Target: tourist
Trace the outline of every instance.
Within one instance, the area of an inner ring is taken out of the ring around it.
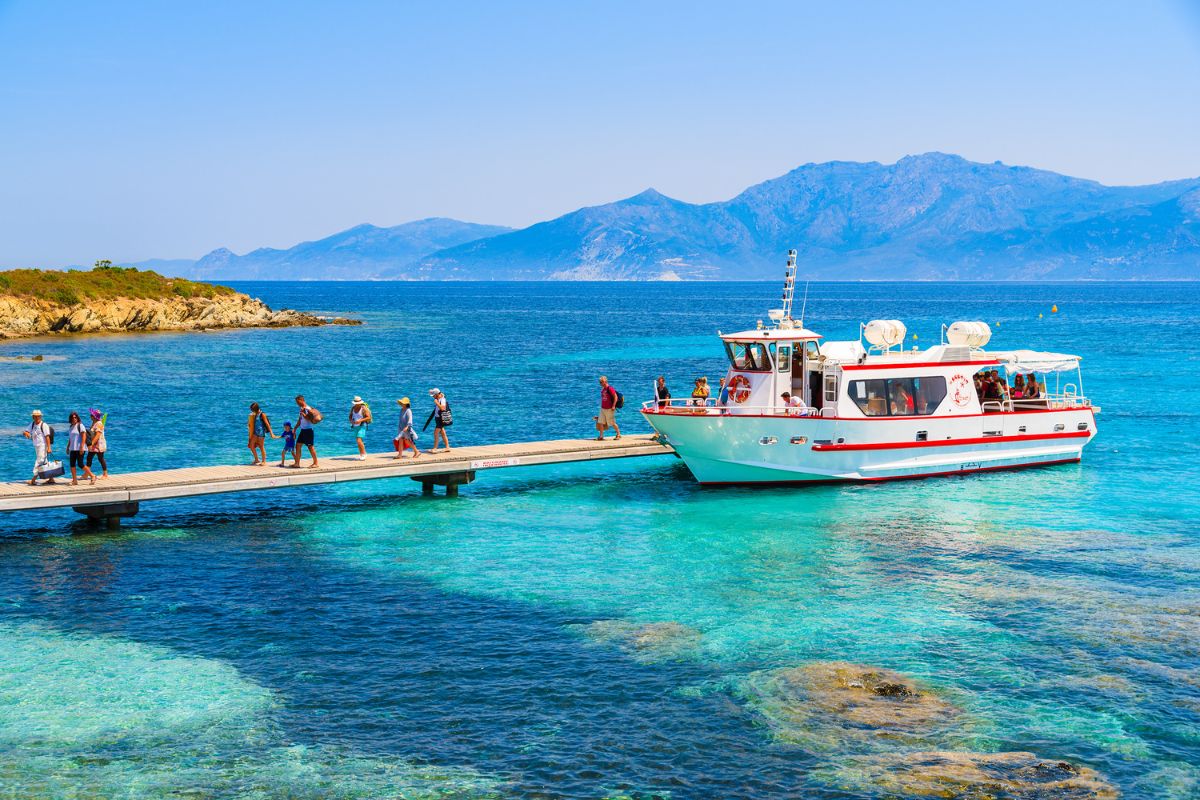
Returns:
[[[915,413],[915,404],[911,395],[901,382],[897,381],[892,381],[892,388],[893,388],[890,407],[891,415],[910,416]]]
[[[1022,374],[1018,373],[1014,379],[1014,383],[1011,395],[1014,399],[1023,399],[1025,396],[1025,380]]]
[[[24,437],[31,440],[35,450],[35,461],[31,478],[29,485],[36,487],[40,469],[45,465],[52,450],[53,431],[43,420],[41,410],[33,410],[31,414],[31,424],[21,433]],[[47,485],[55,483],[54,478],[49,478],[45,481]]]
[[[1030,373],[1026,381],[1025,388],[1024,397],[1028,399],[1035,399],[1042,397],[1042,388],[1037,379],[1036,374]]]
[[[106,415],[96,408],[90,408],[89,412],[92,424],[88,431],[87,442],[88,455],[86,461],[86,467],[91,468],[94,458],[99,461],[102,471],[98,477],[102,479],[109,477],[106,461],[106,455],[107,447],[105,431],[105,425]]]
[[[373,421],[369,407],[363,401],[361,397],[354,396],[349,414],[349,421],[352,429],[355,433],[355,438],[358,451],[357,460],[361,461],[366,459],[366,451],[364,438],[369,424]]]
[[[413,458],[419,457],[420,451],[416,444],[417,435],[413,427],[413,417],[410,400],[407,396],[396,400],[401,409],[398,425],[398,433],[394,440],[394,444],[396,452],[396,459],[402,458],[406,449],[411,447],[413,451]]]
[[[248,431],[249,437],[248,448],[252,451],[253,460],[252,465],[265,466],[267,459],[265,448],[265,440],[268,436],[273,439],[279,438],[272,430],[269,420],[256,401],[250,404],[250,412],[248,418]]]
[[[727,385],[727,379],[723,377],[719,380],[719,390],[716,405],[721,408],[725,408],[727,406],[729,399],[729,391]]]
[[[295,427],[297,431],[296,442],[293,452],[294,458],[293,467],[298,468],[299,464],[301,448],[306,446],[313,462],[307,468],[319,468],[318,458],[315,448],[315,438],[314,425],[319,423],[323,419],[323,415],[316,409],[311,407],[307,404],[303,395],[297,395],[295,401],[299,409],[299,416]]]
[[[78,485],[77,468],[82,470],[84,476],[90,479],[90,483],[94,484],[97,479],[85,462],[87,431],[81,421],[80,415],[73,411],[69,414],[68,443],[68,454],[72,480],[71,485]]]
[[[706,377],[700,377],[695,380],[694,387],[691,394],[693,406],[706,406],[710,393]]]
[[[285,466],[285,461],[288,454],[294,453],[296,446],[295,435],[290,421],[285,421],[282,434],[283,444],[279,466]]]
[[[660,375],[657,379],[654,389],[654,398],[657,408],[663,408],[670,406],[671,395],[669,390],[665,383],[665,377]]]
[[[795,415],[799,412],[796,410],[804,408],[803,400],[799,396],[794,396],[789,392],[784,391],[781,395],[786,411],[790,415]]]
[[[600,389],[600,405],[599,414],[594,418],[598,434],[596,438],[599,442],[604,440],[607,428],[611,426],[615,432],[615,439],[620,439],[621,435],[619,427],[616,421],[616,408],[619,394],[613,387],[609,385],[607,377],[602,375],[599,379]]]
[[[433,388],[428,391],[434,402],[435,407],[426,421],[423,429],[427,428],[430,421],[435,421],[434,441],[430,453],[439,452],[438,446],[439,438],[444,444],[444,452],[449,452],[450,448],[446,428],[452,425],[452,413],[447,399],[440,389]]]

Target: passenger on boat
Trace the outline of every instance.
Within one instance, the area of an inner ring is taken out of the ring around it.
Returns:
[[[1030,373],[1025,385],[1024,399],[1036,399],[1042,397],[1042,391],[1035,374]]]
[[[894,382],[892,385],[893,391],[890,405],[891,415],[913,415],[915,412],[915,404],[912,397],[900,382]]]
[[[1025,396],[1025,380],[1022,374],[1019,373],[1015,376],[1011,394],[1012,399],[1023,399]]]
[[[781,395],[786,411],[790,415],[796,415],[800,413],[799,410],[804,408],[804,404],[801,398],[793,395],[789,392],[783,392]]]
[[[727,406],[729,398],[729,392],[726,378],[722,377],[719,381],[719,386],[718,397],[716,401],[716,405],[721,408]]]
[[[669,390],[665,383],[665,377],[660,374],[657,379],[654,390],[656,405],[660,409],[670,405],[671,395]]]
[[[695,380],[694,388],[691,394],[693,406],[705,406],[710,395],[710,391],[708,386],[706,377],[700,377]]]

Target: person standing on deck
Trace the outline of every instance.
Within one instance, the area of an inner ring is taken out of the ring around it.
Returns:
[[[716,403],[718,407],[723,408],[727,406],[729,398],[729,391],[726,385],[727,381],[723,376],[719,381],[719,386],[718,397]]]
[[[598,434],[596,438],[599,442],[604,439],[607,428],[611,426],[615,432],[615,439],[620,439],[621,435],[619,427],[616,421],[616,409],[618,397],[618,393],[608,382],[607,377],[602,375],[599,379],[600,389],[600,407],[598,416],[594,417]]]
[[[357,460],[361,461],[366,459],[366,451],[364,438],[368,426],[372,421],[370,410],[360,396],[354,396],[349,416],[349,421],[352,429],[355,433],[356,444],[359,452]]]
[[[69,416],[68,445],[68,453],[72,479],[71,485],[78,485],[77,468],[81,470],[86,478],[90,479],[90,484],[95,484],[96,477],[85,463],[85,452],[87,436],[87,430],[83,425],[80,417],[76,412],[72,411]]]
[[[50,428],[42,419],[42,412],[34,409],[31,414],[31,424],[21,433],[24,437],[31,440],[35,450],[35,462],[33,467],[32,478],[28,484],[36,487],[39,468],[46,463],[48,456],[52,451],[52,436]],[[49,485],[55,483],[54,478],[48,478],[45,483]]]
[[[411,400],[407,397],[402,397],[396,401],[401,408],[397,435],[394,440],[396,452],[396,459],[402,458],[405,450],[410,446],[413,450],[413,458],[419,457],[420,451],[416,444],[416,434],[413,428],[413,416],[411,408]]]
[[[295,447],[293,453],[294,460],[292,466],[298,468],[299,464],[301,448],[306,446],[312,459],[309,469],[319,467],[315,444],[314,425],[321,421],[322,416],[318,410],[309,406],[306,402],[303,395],[297,395],[295,400],[299,410],[299,415],[296,425],[297,434]]]
[[[271,439],[280,438],[273,433],[269,420],[256,401],[250,405],[250,412],[248,418],[248,431],[249,437],[248,448],[252,451],[253,460],[252,465],[262,466],[266,464],[267,457],[265,451],[265,440],[268,435]]]
[[[90,468],[94,458],[99,460],[103,472],[98,477],[102,479],[108,477],[106,458],[107,445],[105,431],[105,415],[98,409],[92,407],[89,411],[92,424],[88,432],[87,441],[88,454],[86,460],[86,466]]]
[[[444,451],[449,453],[450,447],[446,430],[452,423],[452,413],[447,399],[440,389],[433,388],[428,391],[436,406],[423,426],[427,428],[430,421],[435,421],[434,441],[429,453],[439,452],[438,447],[439,437],[444,443]]]
[[[654,389],[654,400],[658,408],[664,408],[670,406],[671,396],[670,391],[666,385],[664,376],[660,375],[657,379]]]

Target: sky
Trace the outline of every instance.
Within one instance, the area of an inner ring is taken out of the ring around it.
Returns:
[[[262,246],[286,247],[364,222],[387,226],[435,215],[518,227],[652,188],[690,202],[719,201],[804,163],[837,160],[890,162],[909,154],[938,150],[980,161],[1030,165],[1117,185],[1200,176],[1200,0],[964,3],[954,2],[630,2],[486,3],[146,2],[64,3],[0,0],[0,266],[86,265],[98,259],[196,258],[222,245],[240,253]]]

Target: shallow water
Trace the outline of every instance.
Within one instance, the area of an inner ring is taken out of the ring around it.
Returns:
[[[674,459],[531,468],[483,475],[456,500],[426,498],[407,480],[149,504],[121,533],[88,533],[69,512],[11,514],[0,529],[0,785],[13,797],[55,796],[220,797],[880,797],[884,791],[855,761],[922,750],[1024,751],[1093,768],[1128,797],[1196,797],[1200,782],[1200,516],[1197,354],[1186,344],[1200,313],[1200,285],[938,285],[815,284],[809,294],[808,325],[831,338],[854,337],[859,320],[900,317],[923,345],[937,341],[940,322],[981,318],[994,325],[994,344],[1082,354],[1087,392],[1101,408],[1099,436],[1078,466],[876,486],[700,490]],[[382,450],[395,429],[394,397],[411,394],[422,422],[429,385],[446,390],[455,412],[453,444],[588,435],[597,375],[605,372],[634,405],[661,371],[680,395],[695,375],[723,373],[714,330],[751,326],[777,294],[774,285],[315,284],[247,284],[269,303],[364,318],[364,327],[23,341],[0,344],[0,357],[45,354],[46,361],[0,363],[1,426],[15,433],[28,406],[39,405],[53,424],[92,405],[109,412],[110,464],[116,471],[243,459],[246,404],[257,399],[280,425],[299,390],[328,415],[317,434],[322,453],[348,453],[353,444],[340,420],[352,395],[365,395],[381,420],[369,437]],[[833,715],[780,716],[762,692],[763,675],[820,660],[854,662],[902,672],[958,710],[952,723],[913,740],[862,736]],[[0,442],[0,463],[14,479],[26,473],[32,448],[12,436]],[[651,639],[621,633],[664,621]],[[631,408],[622,414],[629,430],[646,430]]]

